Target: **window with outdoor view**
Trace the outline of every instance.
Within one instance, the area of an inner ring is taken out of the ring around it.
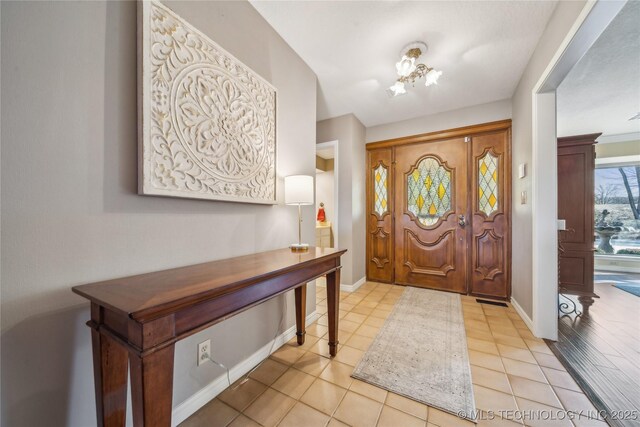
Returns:
[[[609,255],[640,256],[640,164],[636,165],[616,167],[601,167],[596,169],[595,174],[595,243],[596,255]]]

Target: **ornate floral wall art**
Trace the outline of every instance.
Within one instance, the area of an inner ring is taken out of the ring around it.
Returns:
[[[155,1],[139,2],[139,80],[138,84],[139,132],[139,194],[270,204],[276,203],[276,89],[229,53],[165,6]]]

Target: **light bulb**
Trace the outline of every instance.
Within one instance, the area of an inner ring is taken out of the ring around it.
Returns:
[[[415,58],[411,58],[404,55],[400,62],[396,63],[396,67],[398,75],[405,77],[411,74],[416,69],[415,62]]]
[[[392,92],[394,96],[397,96],[403,94],[407,93],[406,92],[405,86],[403,82],[398,81],[388,89]]]
[[[437,84],[438,78],[442,75],[442,71],[436,71],[435,69],[431,69],[426,75],[425,77],[426,79],[425,86],[429,86],[433,84]]]

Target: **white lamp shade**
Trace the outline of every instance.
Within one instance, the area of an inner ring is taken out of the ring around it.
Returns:
[[[300,175],[292,175],[284,178],[285,194],[285,204],[290,205],[312,205],[314,202],[314,180],[312,176]]]

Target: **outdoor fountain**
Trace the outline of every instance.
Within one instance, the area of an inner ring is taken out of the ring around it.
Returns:
[[[596,224],[595,231],[600,238],[600,242],[597,249],[603,253],[608,254],[612,254],[616,252],[610,242],[612,237],[619,233],[623,229],[620,227],[611,225],[606,222],[606,217],[611,213],[607,210],[605,208],[602,212],[600,220]]]

